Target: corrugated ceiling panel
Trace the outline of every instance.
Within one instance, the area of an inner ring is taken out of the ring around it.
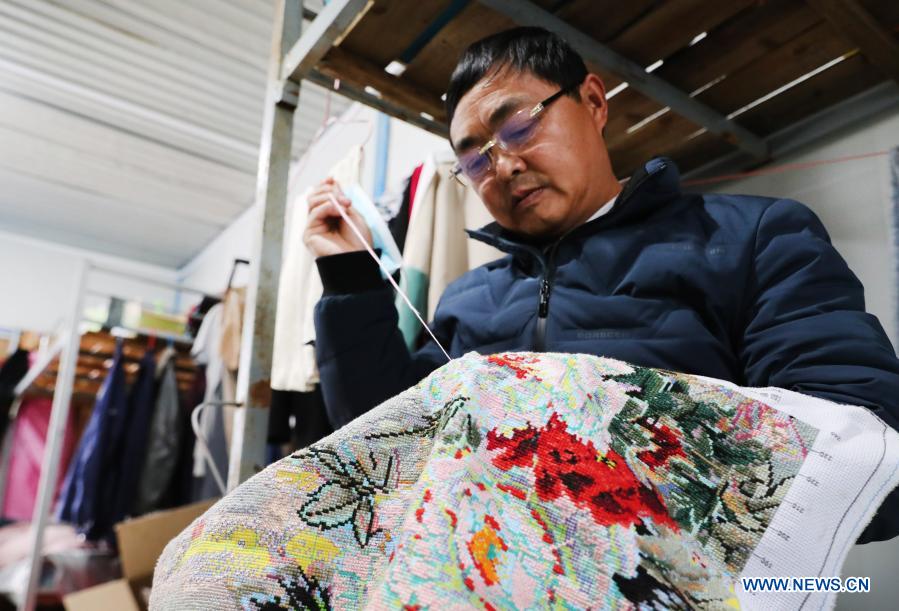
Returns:
[[[185,263],[253,201],[273,5],[272,0],[153,0],[2,0],[0,10],[0,228],[153,263],[175,266]],[[295,124],[294,157],[299,157],[328,115],[339,115],[349,104],[348,100],[305,83]],[[306,4],[315,11],[321,3]]]

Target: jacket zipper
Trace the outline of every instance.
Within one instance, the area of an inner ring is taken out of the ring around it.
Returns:
[[[549,303],[552,287],[552,278],[554,270],[554,256],[561,239],[550,248],[548,259],[544,267],[544,272],[540,282],[540,286],[538,308],[534,341],[534,351],[538,352],[542,352],[546,350],[546,327],[549,310]]]
[[[554,256],[558,246],[574,229],[572,229],[556,241],[548,251],[548,259],[544,263],[544,272],[541,279],[539,297],[537,317],[533,344],[535,352],[544,352],[546,348],[546,328],[549,309],[549,303],[552,286],[552,278],[554,274]],[[622,201],[616,204],[622,207],[649,178],[665,168],[665,164],[661,163],[651,171],[642,176]],[[538,254],[538,259],[543,260]]]
[[[540,296],[538,314],[539,318],[546,318],[548,314],[549,298],[551,287],[549,280],[547,278],[543,278],[541,282],[540,291]]]

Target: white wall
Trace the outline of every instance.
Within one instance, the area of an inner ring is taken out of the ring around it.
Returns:
[[[893,223],[890,199],[890,176],[887,156],[880,156],[800,170],[749,178],[717,186],[715,191],[792,198],[809,206],[821,219],[830,234],[834,244],[864,285],[867,309],[879,318],[895,347],[897,343],[897,274],[891,234]],[[885,150],[899,146],[899,109],[871,119],[861,126],[837,135],[787,158],[778,160],[774,165],[838,158]]]
[[[215,294],[222,293],[226,287],[233,263],[235,258],[249,259],[251,255],[259,218],[259,207],[253,206],[244,212],[210,243],[192,260],[176,272],[179,283]],[[245,286],[247,282],[247,266],[243,265],[236,269],[233,284],[237,286]]]
[[[446,139],[434,135],[403,121],[392,119],[387,180],[388,188],[397,184],[409,176],[415,167],[423,161],[426,155],[443,151],[451,151],[451,147]]]
[[[335,120],[294,166],[291,182],[291,193],[302,193],[305,188],[316,184],[328,176],[329,170],[343,158],[352,146],[362,144],[364,153],[362,186],[369,194],[373,192],[377,145],[377,111],[355,103],[340,118]],[[259,207],[254,207],[243,214],[191,261],[179,270],[179,278],[187,284],[211,291],[220,291],[224,289],[234,258],[249,258],[253,249],[253,242],[259,226]],[[386,183],[388,190],[397,187],[427,155],[450,147],[445,140],[399,120],[391,119]],[[246,267],[235,278],[235,286],[246,284]]]
[[[2,290],[0,301],[0,327],[47,332],[58,330],[68,314],[74,296],[77,270],[81,259],[87,259],[98,265],[167,282],[174,282],[176,278],[174,270],[55,244],[0,231],[0,286]],[[177,298],[174,291],[124,277],[102,273],[92,273],[89,286],[92,290],[171,309]],[[90,298],[88,305],[99,303],[97,298]]]
[[[888,158],[881,156],[798,171],[750,178],[718,186],[717,191],[793,198],[806,204],[819,216],[829,232],[834,244],[864,284],[868,311],[877,316],[897,347],[897,270],[891,233],[893,225]],[[888,542],[854,546],[843,570],[843,576],[871,576],[872,593],[867,594],[843,594],[838,597],[837,610],[872,609],[895,609],[899,598],[899,538]],[[899,145],[899,110],[872,118],[865,124],[846,133],[839,134],[787,158],[779,160],[775,165],[843,157],[890,149]]]

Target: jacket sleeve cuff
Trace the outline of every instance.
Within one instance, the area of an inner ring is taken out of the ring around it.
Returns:
[[[362,251],[353,252],[317,257],[316,262],[323,288],[323,295],[349,294],[381,289],[385,287],[385,283],[381,275],[379,267],[366,251]]]

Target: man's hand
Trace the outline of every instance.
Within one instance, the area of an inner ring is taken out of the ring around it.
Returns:
[[[371,233],[363,217],[352,207],[349,199],[345,197],[337,183],[331,178],[327,178],[314,189],[308,199],[308,214],[307,223],[303,238],[305,244],[316,258],[325,256],[365,250],[365,246],[343,219],[339,211],[335,208],[331,198],[332,196],[345,211],[353,223],[366,239],[370,247],[373,243]]]

